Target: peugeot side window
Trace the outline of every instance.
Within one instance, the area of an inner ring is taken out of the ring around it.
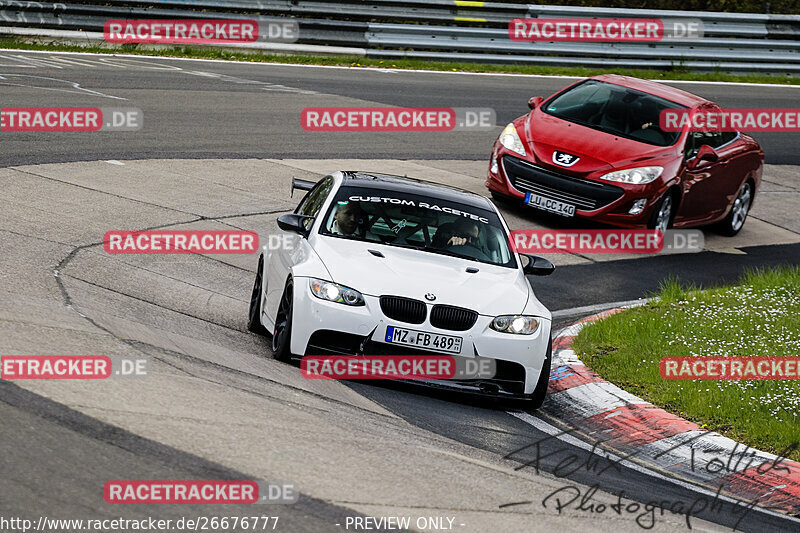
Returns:
[[[686,159],[690,159],[696,155],[702,145],[707,145],[715,149],[728,142],[735,136],[735,134],[725,134],[722,132],[690,132],[687,138],[686,149]],[[727,136],[728,135],[732,135],[733,137]]]

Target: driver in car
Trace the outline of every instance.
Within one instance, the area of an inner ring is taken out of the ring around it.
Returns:
[[[356,201],[337,205],[337,210],[334,215],[333,223],[330,229],[331,233],[342,235],[358,235],[363,236],[363,231],[360,231],[359,224],[362,214],[360,206]]]
[[[330,230],[331,234],[360,237],[369,240],[378,241],[379,239],[370,231],[365,229],[365,214],[358,202],[350,202],[337,204],[337,209],[334,215]]]

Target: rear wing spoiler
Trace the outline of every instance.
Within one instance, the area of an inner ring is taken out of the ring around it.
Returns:
[[[307,191],[312,189],[316,184],[316,182],[300,179],[293,176],[291,186],[290,197],[292,197],[295,189]]]

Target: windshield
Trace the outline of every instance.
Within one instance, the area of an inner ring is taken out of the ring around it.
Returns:
[[[453,256],[480,262],[516,268],[516,262],[508,247],[508,237],[497,215],[492,211],[428,196],[421,196],[399,192],[345,186],[338,191],[321,225],[320,234],[419,250],[436,254]]]
[[[677,143],[681,132],[666,132],[661,129],[659,121],[661,111],[667,109],[687,109],[686,107],[650,94],[608,83],[595,80],[587,80],[546,102],[542,108],[545,113],[594,129],[622,137],[657,146],[667,146]]]

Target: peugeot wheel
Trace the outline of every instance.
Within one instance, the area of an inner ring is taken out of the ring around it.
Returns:
[[[651,217],[651,219],[648,225],[649,229],[653,229],[660,230],[662,233],[667,231],[672,225],[674,202],[671,194],[667,192],[658,204]]]
[[[745,223],[752,201],[752,185],[748,180],[742,186],[727,216],[723,221],[721,225],[720,232],[727,236],[733,236],[739,233]]]

